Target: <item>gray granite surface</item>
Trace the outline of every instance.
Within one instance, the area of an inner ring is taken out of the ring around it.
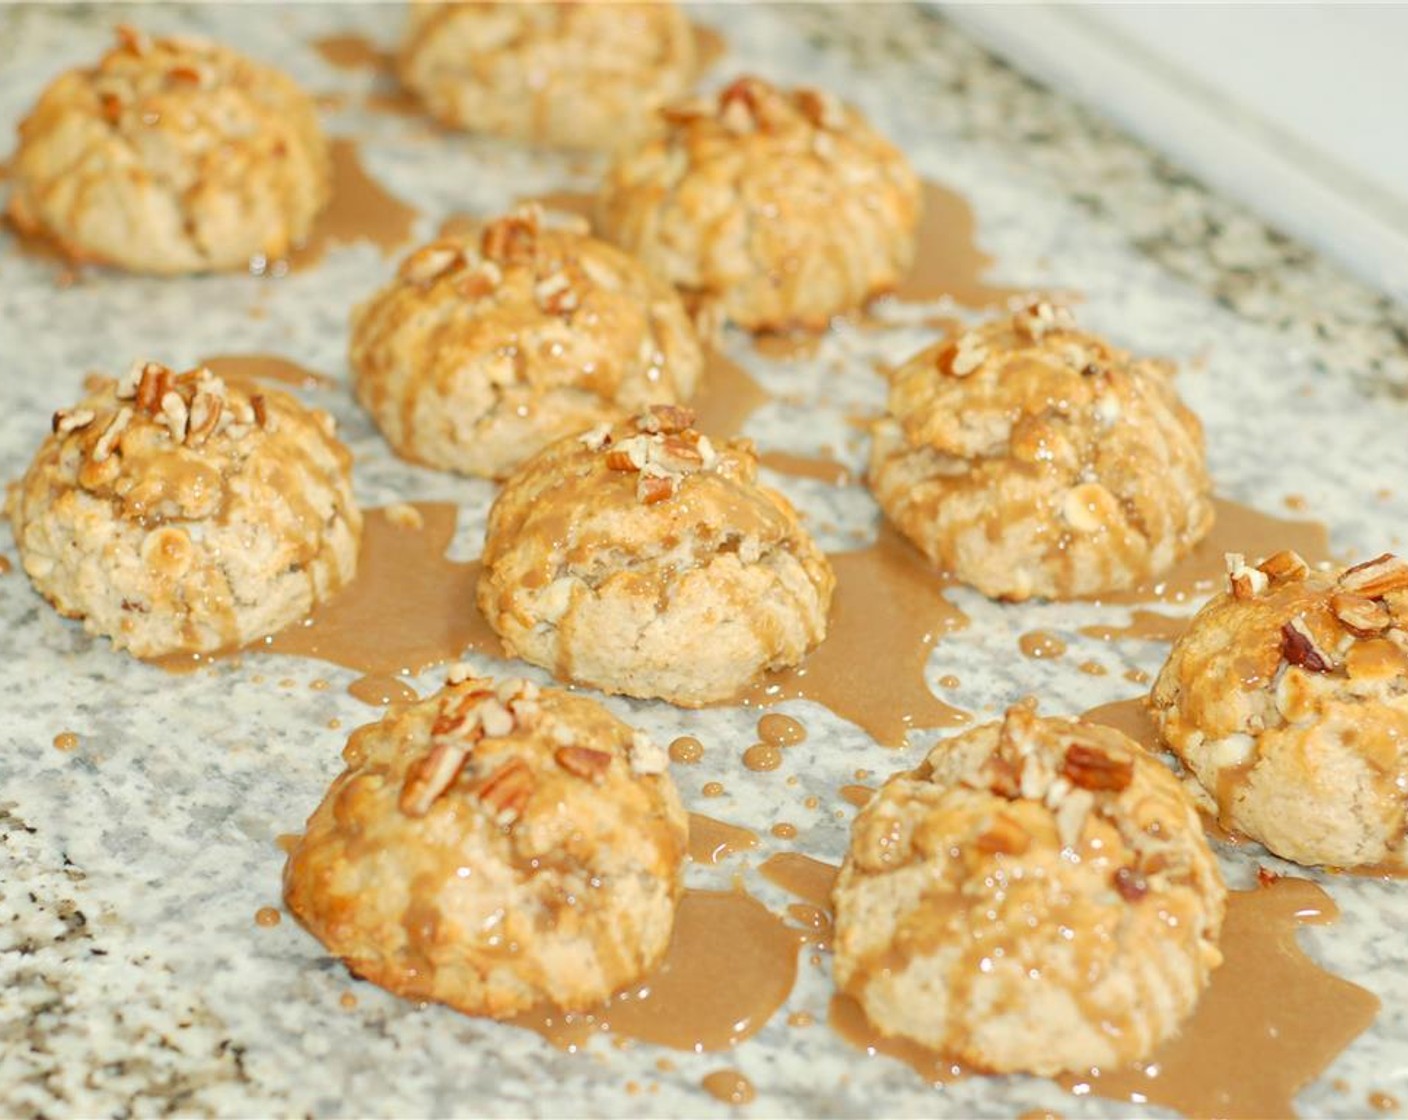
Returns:
[[[718,1115],[729,1111],[698,1088],[702,1074],[732,1065],[758,1087],[752,1115],[1013,1115],[1040,1107],[1068,1116],[1127,1116],[1133,1106],[1069,1097],[1044,1080],[977,1078],[932,1091],[903,1066],[853,1052],[823,1026],[788,1028],[783,1014],[732,1055],[673,1054],[597,1043],[580,1055],[559,1054],[533,1035],[402,1002],[352,979],[292,922],[257,928],[255,910],[279,903],[280,833],[297,832],[336,771],[346,731],[374,715],[342,690],[353,674],[312,662],[253,657],[180,678],[132,661],[55,616],[17,570],[0,578],[0,682],[6,705],[0,737],[0,1113],[20,1115]],[[861,104],[922,168],[972,199],[997,281],[1080,291],[1082,319],[1124,344],[1185,362],[1182,390],[1207,424],[1212,468],[1222,492],[1276,513],[1293,494],[1329,525],[1342,553],[1364,555],[1399,544],[1408,513],[1408,315],[1092,118],[995,61],[934,15],[908,6],[701,8],[732,46],[716,77],[744,69],[827,85]],[[320,268],[272,282],[239,275],[163,282],[93,271],[68,287],[0,236],[0,479],[19,475],[57,407],[75,399],[87,370],[119,371],[140,356],[184,364],[204,353],[274,351],[345,379],[346,310],[385,278],[391,263],[366,243],[332,251]],[[96,55],[119,17],[152,28],[206,31],[286,68],[314,90],[349,95],[329,128],[361,137],[372,173],[422,210],[421,235],[451,210],[492,211],[522,192],[590,184],[579,162],[433,132],[360,107],[368,76],[333,70],[306,44],[317,35],[352,28],[390,44],[403,17],[393,7],[0,8],[0,122],[16,122],[54,73]],[[704,763],[677,773],[686,801],[716,817],[761,826],[782,816],[800,827],[790,847],[836,861],[844,849],[848,817],[834,793],[859,768],[886,773],[915,758],[930,734],[899,755],[818,707],[795,703],[811,734],[775,774],[752,775],[739,763],[754,717],[736,709],[683,714],[663,704],[606,702],[662,739],[691,731],[710,747]],[[998,606],[958,592],[974,625],[935,650],[929,672],[962,680],[945,698],[982,715],[1035,692],[1048,712],[1073,712],[1132,693],[1124,669],[1156,670],[1163,646],[1081,640],[1075,629],[1110,615],[1090,605]],[[1345,918],[1302,935],[1314,957],[1383,997],[1382,1016],[1297,1103],[1306,1115],[1365,1115],[1371,1090],[1408,1100],[1408,906],[1401,883],[1340,878],[1326,881]],[[894,309],[890,332],[836,331],[809,362],[763,362],[735,337],[732,349],[783,402],[762,409],[747,427],[763,446],[804,451],[832,442],[857,464],[864,451],[844,417],[884,399],[873,360],[903,358],[928,339],[917,314]],[[491,488],[399,464],[344,392],[305,394],[337,415],[357,455],[360,500],[449,499],[463,507],[455,554],[475,556]],[[850,547],[873,531],[876,510],[862,492],[778,476],[828,547]],[[770,905],[786,901],[754,869],[780,843],[766,836],[759,851],[716,868],[691,867],[691,884],[725,886],[735,874]],[[805,962],[788,1008],[826,1017],[828,970]],[[1016,657],[1016,637],[1039,626],[1067,637],[1071,653],[1050,663]],[[1254,852],[1226,856],[1229,877],[1244,883]],[[1075,669],[1091,656],[1112,670],[1098,679]],[[60,731],[79,734],[75,752],[51,746]],[[724,782],[724,798],[700,799],[708,780]],[[16,559],[8,527],[0,525],[0,553]]]

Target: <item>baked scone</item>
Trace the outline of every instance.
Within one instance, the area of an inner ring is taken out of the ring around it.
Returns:
[[[1221,822],[1254,838],[1279,856],[1307,865],[1404,867],[1408,859],[1408,649],[1408,560],[1389,555],[1340,571],[1313,571],[1296,553],[1279,552],[1253,568],[1239,555],[1229,555],[1229,589],[1206,603],[1174,646],[1152,690],[1152,714],[1166,742],[1196,779],[1196,792]]]
[[[718,449],[690,427],[693,417],[686,408],[658,406],[634,419],[556,443],[527,463],[509,480],[490,511],[478,593],[479,608],[512,654],[549,669],[558,677],[614,692],[692,707],[730,698],[764,670],[796,664],[825,634],[835,575],[785,498],[757,483],[757,460],[749,442],[737,439]]]
[[[1011,600],[1090,596],[1129,588],[1164,572],[1210,531],[1214,516],[1201,424],[1176,395],[1166,363],[1138,358],[1075,326],[1069,310],[1039,301],[1012,315],[950,337],[916,355],[893,374],[886,417],[874,425],[868,484],[890,521],[938,566],[990,597]]]
[[[436,119],[453,127],[557,147],[607,150],[637,141],[657,128],[656,110],[692,86],[698,67],[693,29],[682,13],[669,3],[610,3],[594,0],[587,2],[413,4],[408,34],[397,61],[400,77]]]
[[[53,429],[6,504],[23,566],[36,587],[64,616],[81,619],[88,630],[141,657],[233,648],[277,631],[338,591],[356,572],[362,520],[351,493],[351,454],[335,437],[332,419],[281,392],[228,384],[201,367],[178,374],[156,363],[137,364],[120,380],[105,379],[80,405],[54,413]]]
[[[902,154],[868,125],[858,112],[817,89],[780,90],[755,77],[743,77],[715,96],[670,106],[663,112],[668,131],[621,158],[607,176],[599,201],[599,223],[605,237],[621,245],[708,310],[748,330],[821,329],[834,317],[894,288],[911,265],[921,204],[920,182]]]
[[[495,683],[456,669],[441,693],[410,705],[393,707],[381,721],[354,732],[343,754],[348,767],[334,782],[287,862],[283,889],[289,909],[356,974],[408,999],[440,1001],[468,1014],[505,1018],[543,1001],[568,1009],[587,1007],[643,975],[662,957],[672,931],[687,837],[686,818],[669,775],[667,754],[591,700],[515,678]]]
[[[442,237],[414,252],[402,263],[396,279],[354,313],[350,355],[356,394],[399,455],[434,467],[500,479],[547,444],[652,404],[684,402],[693,394],[704,361],[689,318],[676,292],[619,249],[579,231],[543,226],[540,210],[531,205],[486,224],[477,236]]]
[[[1226,890],[1190,799],[1161,762],[1117,731],[1075,720],[1040,718],[1017,706],[1004,718],[937,745],[917,770],[890,778],[860,813],[834,891],[836,984],[859,1001],[875,1029],[957,1057],[983,1071],[1039,1074],[1114,1067],[1146,1056],[1187,1018],[1222,958],[1217,945],[1224,914]]]
[[[20,230],[49,239],[75,260],[108,264],[142,273],[175,274],[243,268],[285,256],[306,238],[330,194],[330,160],[313,99],[284,74],[213,43],[186,37],[154,38],[128,28],[118,28],[119,43],[92,68],[70,70],[52,82],[19,128],[19,143],[12,159],[9,213]]]

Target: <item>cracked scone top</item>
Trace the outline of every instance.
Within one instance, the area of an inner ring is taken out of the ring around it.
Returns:
[[[827,94],[810,88],[782,91],[757,78],[744,77],[715,96],[670,106],[664,112],[668,132],[621,158],[604,182],[598,208],[603,235],[626,248],[691,298],[750,331],[825,327],[832,316],[855,308],[896,286],[911,264],[921,204],[920,182],[901,153],[872,129],[858,113]]]
[[[536,206],[490,221],[475,235],[441,237],[404,260],[395,280],[355,312],[350,356],[356,393],[399,455],[434,467],[501,478],[547,444],[655,403],[680,403],[692,395],[704,361],[683,304],[671,288],[615,247],[575,230],[546,227]]]
[[[887,416],[874,425],[868,484],[889,519],[939,567],[991,597],[1013,600],[1080,597],[1129,588],[1164,572],[1210,531],[1214,516],[1201,424],[1178,398],[1164,363],[1134,357],[1075,326],[1068,310],[1040,301],[1025,309],[946,339],[911,358],[892,375]]]
[[[51,83],[19,130],[20,140],[11,162],[10,214],[20,230],[49,238],[75,260],[103,263],[145,273],[174,274],[243,268],[286,255],[307,237],[330,192],[330,162],[313,100],[285,75],[216,44],[193,38],[154,38],[121,27],[118,44],[92,68],[70,70]]]
[[[408,35],[397,60],[400,77],[435,118],[451,126],[559,148],[611,149],[636,141],[657,128],[656,111],[664,103],[684,93],[694,81],[697,68],[694,32],[684,15],[669,3],[566,3],[413,4]]]
[[[479,607],[511,653],[567,679],[612,692],[694,706],[731,697],[766,669],[793,665],[824,637],[835,576],[785,497],[756,483],[757,459],[746,440],[717,448],[691,428],[692,414],[687,409],[658,405],[635,419],[558,442],[527,463],[508,481],[490,512],[478,594]]]
[[[1072,720],[1041,718],[1018,706],[1003,719],[938,744],[917,771],[891,777],[857,816],[850,847],[833,892],[837,987],[857,1000],[880,1033],[907,1038],[990,1072],[1043,1074],[1118,1066],[1147,1055],[1188,1017],[1222,958],[1217,946],[1225,908],[1225,888],[1190,798],[1161,762],[1116,730]]]
[[[1224,824],[1239,830],[1282,857],[1307,865],[1404,867],[1408,862],[1408,575],[1408,561],[1390,554],[1342,571],[1314,571],[1296,554],[1287,550],[1251,567],[1238,555],[1229,556],[1229,590],[1209,600],[1176,643],[1152,690],[1152,714],[1165,740],[1196,779],[1195,791]]]
[[[286,393],[229,385],[203,368],[177,373],[155,363],[134,366],[119,382],[104,378],[81,404],[55,413],[52,430],[7,504],[23,566],[37,588],[64,616],[81,619],[86,629],[141,657],[232,648],[277,631],[338,591],[355,573],[362,520],[351,494],[351,455],[335,437],[331,417],[305,408]]]
[[[469,1014],[508,1017],[543,1001],[567,1008],[588,1007],[649,970],[663,956],[672,930],[687,836],[686,818],[669,775],[666,753],[591,700],[515,678],[496,682],[453,670],[446,688],[428,699],[392,709],[381,721],[354,732],[343,754],[347,765],[311,818],[285,869],[285,900],[298,919],[356,974],[407,998],[442,1002]]]

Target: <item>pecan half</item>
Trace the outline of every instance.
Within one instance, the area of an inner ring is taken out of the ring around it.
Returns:
[[[1367,636],[1379,633],[1391,624],[1392,618],[1388,607],[1381,601],[1350,593],[1337,592],[1331,595],[1330,604],[1337,618],[1359,636]]]
[[[562,768],[579,777],[597,782],[605,774],[611,765],[612,757],[609,753],[590,748],[572,745],[559,748],[553,757]]]
[[[1380,598],[1386,593],[1408,588],[1408,561],[1388,553],[1347,569],[1338,579],[1340,589],[1372,599]]]
[[[442,740],[435,743],[430,751],[409,768],[399,800],[399,807],[404,814],[414,817],[423,817],[435,802],[453,783],[462,769],[469,753],[465,745]]]
[[[1334,665],[1329,655],[1319,647],[1314,637],[1301,619],[1295,618],[1282,626],[1281,656],[1287,663],[1314,672],[1330,672]]]
[[[1274,582],[1295,581],[1304,579],[1309,573],[1309,566],[1299,554],[1292,550],[1282,550],[1264,560],[1256,567]]]
[[[1091,791],[1121,791],[1128,787],[1133,778],[1133,763],[1132,759],[1111,757],[1100,749],[1079,744],[1072,744],[1067,748],[1061,772],[1074,786]]]

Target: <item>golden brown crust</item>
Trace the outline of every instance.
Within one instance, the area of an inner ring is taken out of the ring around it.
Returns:
[[[890,520],[940,567],[995,599],[1070,598],[1128,588],[1167,569],[1212,529],[1213,511],[1201,424],[1178,398],[1163,363],[1138,358],[1075,326],[1068,310],[1040,301],[1012,315],[945,339],[910,359],[893,376],[887,416],[875,426],[868,483]]]
[[[355,573],[362,520],[351,494],[351,455],[335,437],[330,416],[308,410],[285,393],[226,383],[203,368],[177,373],[156,363],[137,364],[121,381],[105,380],[78,406],[62,410],[8,506],[23,564],[37,588],[62,613],[140,656],[231,648],[274,632],[337,592]]]
[[[611,150],[635,142],[657,129],[656,109],[689,89],[697,70],[694,31],[683,14],[669,3],[528,3],[415,4],[397,66],[402,79],[439,121],[454,127],[558,147]]]
[[[1224,913],[1225,889],[1191,801],[1163,765],[1117,731],[1077,721],[1034,717],[1028,709],[1014,707],[1003,719],[939,744],[917,771],[892,777],[854,822],[851,847],[835,888],[837,984],[859,1000],[877,1029],[953,1054],[983,1070],[1047,1074],[1116,1065],[1146,1056],[1190,1014],[1220,957],[1216,945]]]
[[[729,697],[766,668],[793,664],[823,637],[835,577],[784,497],[756,483],[757,461],[749,443],[736,440],[719,449],[691,429],[688,409],[659,407],[630,422],[557,443],[527,463],[509,480],[490,513],[478,598],[481,610],[512,652],[565,678],[633,696],[660,697],[689,707]]]
[[[857,112],[817,89],[780,90],[755,77],[737,79],[717,96],[670,106],[663,112],[668,132],[622,158],[608,174],[598,206],[603,234],[629,250],[695,301],[712,306],[732,323],[754,331],[825,327],[832,316],[851,310],[895,286],[911,263],[921,203],[919,181],[901,153],[873,130]]]
[[[1253,567],[1240,556],[1229,557],[1229,589],[1206,604],[1172,650],[1153,690],[1153,713],[1166,741],[1185,763],[1224,823],[1258,840],[1278,855],[1306,864],[1404,866],[1406,855],[1408,764],[1408,563],[1389,555],[1344,571],[1313,571],[1291,553],[1281,553]]]
[[[343,755],[348,765],[313,815],[285,870],[285,899],[297,918],[355,973],[407,998],[442,1002],[470,1014],[505,1018],[544,1000],[566,1008],[584,1008],[641,976],[659,960],[669,942],[686,844],[686,819],[669,776],[665,753],[590,700],[516,679],[497,682],[453,670],[448,686],[434,697],[389,711],[381,721],[354,732]]]
[[[576,230],[545,227],[538,207],[525,207],[488,223],[476,235],[444,236],[412,253],[402,264],[394,281],[354,313],[351,359],[357,394],[399,455],[436,467],[501,478],[549,443],[649,405],[680,403],[693,395],[703,357],[684,308],[674,290],[616,248]]]
[[[110,264],[138,272],[172,274],[241,268],[286,255],[307,237],[330,192],[330,160],[313,101],[286,76],[223,47],[195,38],[157,38],[119,27],[119,43],[92,68],[71,70],[52,82],[20,128],[20,142],[11,163],[10,215],[21,230],[48,238],[76,260]]]

